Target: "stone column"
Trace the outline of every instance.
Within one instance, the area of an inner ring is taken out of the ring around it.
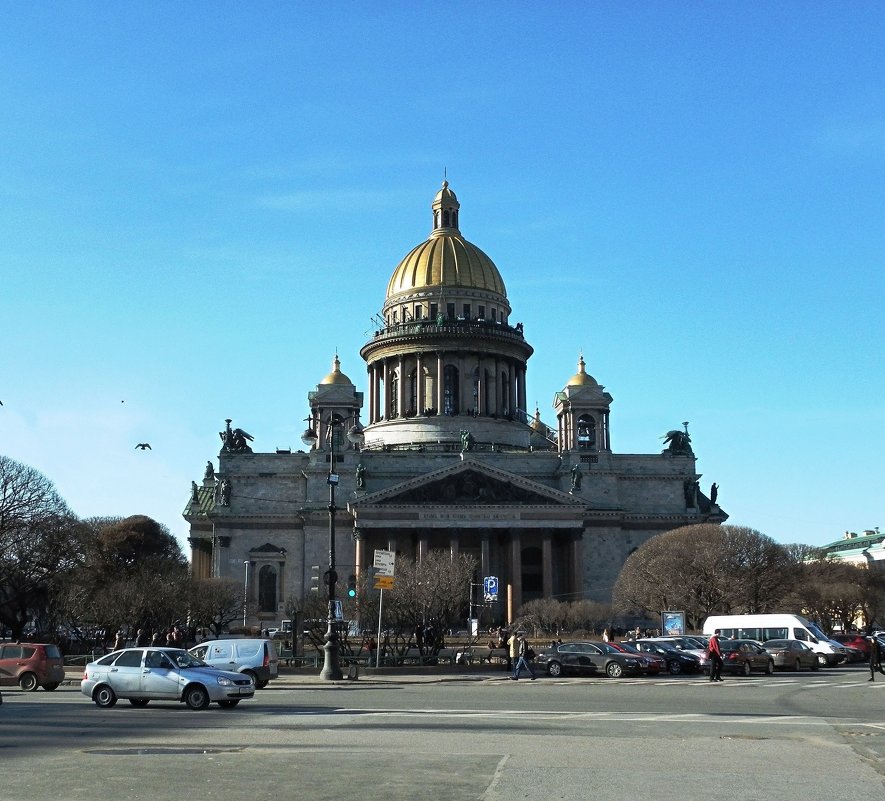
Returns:
[[[398,414],[397,416],[401,418],[405,416],[405,400],[406,380],[403,357],[401,354],[398,359],[398,366],[397,366],[399,378],[397,385],[397,408]]]
[[[369,425],[375,421],[374,411],[375,407],[375,374],[374,365],[370,365],[367,367],[368,379],[368,400],[369,404],[368,413],[368,419]]]
[[[526,388],[525,384],[526,374],[526,370],[525,365],[520,365],[517,369],[518,386],[519,408],[528,412],[526,398]]]
[[[421,415],[426,407],[424,398],[425,390],[423,368],[423,357],[419,351],[416,355],[416,414]]]
[[[490,545],[489,536],[484,534],[481,538],[481,554],[480,565],[482,577],[491,575]]]
[[[383,361],[383,374],[384,396],[381,419],[389,419],[390,400],[389,398],[390,392],[389,369],[388,361],[385,357]]]
[[[551,598],[553,595],[553,564],[552,541],[552,534],[550,530],[545,530],[542,536],[542,594],[544,598]]]
[[[457,535],[453,534],[450,538],[450,553],[452,561],[456,559],[459,553],[459,540]]]
[[[436,396],[436,408],[438,414],[442,414],[444,406],[444,354],[438,351],[437,356]]]
[[[419,538],[418,545],[418,561],[421,562],[425,559],[429,551],[429,540],[426,533],[422,533]]]
[[[571,561],[572,575],[570,593],[570,599],[575,600],[581,600],[584,598],[583,575],[583,531],[579,531],[575,533],[572,545],[572,557]]]

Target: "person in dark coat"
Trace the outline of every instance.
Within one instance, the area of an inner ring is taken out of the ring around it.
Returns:
[[[719,640],[720,634],[720,630],[716,629],[714,633],[709,639],[708,650],[710,665],[710,681],[722,681],[721,672],[723,664],[723,660]]]
[[[870,646],[869,661],[870,678],[867,681],[875,681],[875,673],[881,670],[881,652],[878,639],[874,636],[869,637]]]

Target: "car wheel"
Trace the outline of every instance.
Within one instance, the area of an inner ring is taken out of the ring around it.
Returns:
[[[560,662],[553,661],[548,663],[547,670],[548,674],[552,677],[558,677],[562,675],[562,666]]]
[[[773,660],[769,660],[766,666],[766,674],[771,676],[774,672],[774,665]]]
[[[52,683],[45,684],[43,685],[43,689],[47,691],[54,691],[59,685],[60,684],[56,682],[52,682]]]
[[[611,678],[619,678],[623,675],[624,671],[623,666],[619,663],[614,661],[609,663],[606,667],[606,674]]]
[[[230,700],[223,700],[218,702],[220,707],[227,709],[235,708],[239,703],[241,699],[232,699]]]
[[[817,654],[817,664],[820,666],[826,667],[828,663],[827,658],[825,654]]]
[[[263,680],[259,681],[256,681],[256,687],[257,689],[261,689],[265,688],[268,684],[268,680]]]
[[[257,675],[254,671],[250,670],[243,671],[243,675],[248,676],[252,681],[257,689],[259,685],[259,681]]]
[[[194,685],[187,690],[184,700],[188,707],[193,710],[201,710],[205,709],[209,706],[210,700],[208,692],[202,685]]]
[[[674,659],[668,662],[668,670],[670,674],[675,675],[682,673],[682,665],[678,660]]]
[[[34,673],[28,672],[21,675],[19,679],[19,686],[24,691],[31,692],[36,690],[38,686],[37,676]]]
[[[150,699],[136,699],[129,699],[130,704],[135,707],[144,707],[148,705]]]
[[[743,675],[746,676],[750,676],[751,674],[751,667],[749,662],[744,662],[743,665]]]
[[[114,706],[117,702],[117,697],[112,688],[107,685],[101,685],[93,692],[93,699],[96,705],[102,708],[109,708]]]

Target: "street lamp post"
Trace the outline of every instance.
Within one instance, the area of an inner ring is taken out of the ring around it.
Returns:
[[[243,613],[243,626],[245,631],[247,623],[248,590],[248,581],[249,561],[244,559],[244,590]]]
[[[324,664],[319,677],[325,680],[341,680],[343,676],[340,664],[340,652],[336,610],[337,605],[336,596],[337,573],[336,568],[335,519],[337,509],[335,499],[335,491],[339,481],[339,475],[335,472],[336,452],[336,430],[345,424],[338,415],[333,415],[329,418],[327,431],[330,450],[330,465],[327,480],[329,488],[329,568],[326,574],[328,591],[327,629],[324,639]],[[348,439],[355,444],[361,440],[362,432],[357,422],[348,432]],[[317,439],[317,434],[309,427],[301,438],[306,445],[313,447]]]

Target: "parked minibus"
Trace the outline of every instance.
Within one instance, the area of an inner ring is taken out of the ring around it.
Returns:
[[[802,641],[817,654],[819,664],[823,666],[833,666],[845,660],[845,654],[832,643],[816,624],[798,614],[760,614],[713,615],[707,618],[703,627],[703,634],[709,636],[718,628],[723,637],[755,640],[761,643],[773,639],[789,639]]]

